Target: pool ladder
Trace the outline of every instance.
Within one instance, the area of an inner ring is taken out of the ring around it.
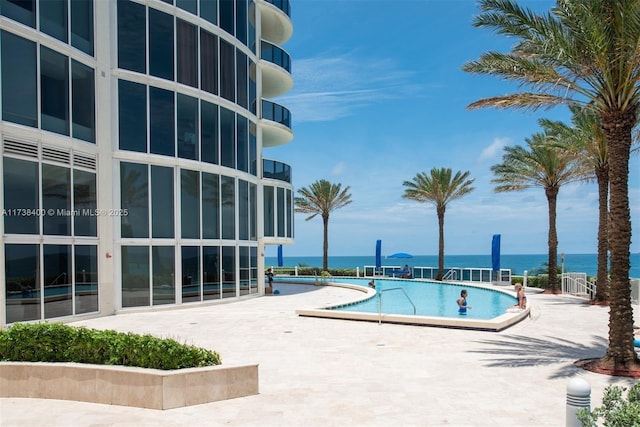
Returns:
[[[379,324],[381,324],[382,318],[382,294],[385,292],[391,291],[398,290],[402,291],[412,306],[413,308],[413,315],[416,315],[416,308],[413,302],[409,296],[404,289],[400,287],[384,289],[378,291],[379,309]]]

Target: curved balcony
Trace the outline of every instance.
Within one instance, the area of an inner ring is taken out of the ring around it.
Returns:
[[[276,44],[283,44],[292,37],[293,27],[290,17],[290,0],[255,0],[255,3],[260,6],[259,8],[261,15],[262,38],[270,41]]]
[[[289,54],[279,47],[263,40],[261,43],[261,57],[262,81],[263,97],[270,98],[287,93],[293,86],[293,79],[291,73],[291,60]]]
[[[291,184],[291,168],[288,164],[281,162],[273,160],[267,159],[263,159],[263,172],[262,177],[272,179],[283,181]]]
[[[263,147],[271,147],[289,143],[293,138],[293,133],[291,129],[291,114],[289,110],[280,105],[270,101],[262,100],[262,118],[260,122],[262,130],[262,139]]]

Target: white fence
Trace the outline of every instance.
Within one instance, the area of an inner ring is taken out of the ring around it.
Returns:
[[[444,270],[443,280],[462,282],[483,283],[489,283],[503,285],[511,285],[511,269],[501,269],[495,273],[491,268],[470,268],[446,267]],[[404,272],[399,266],[381,266],[379,269],[374,266],[364,266],[364,277],[371,277],[381,276],[394,277],[400,277]],[[417,266],[410,268],[412,278],[433,279],[437,277],[438,267],[423,267]]]
[[[584,297],[591,299],[593,298],[596,292],[596,284],[588,281],[586,273],[575,273],[569,272],[561,274],[561,285],[563,293]]]

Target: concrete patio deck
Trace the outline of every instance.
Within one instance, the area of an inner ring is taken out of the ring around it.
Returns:
[[[631,387],[633,379],[592,374],[573,366],[575,360],[603,355],[606,348],[608,328],[608,307],[591,306],[574,297],[527,293],[533,316],[501,332],[490,332],[302,317],[296,315],[295,310],[345,302],[354,297],[352,290],[325,286],[277,284],[281,294],[232,303],[173,310],[123,314],[72,323],[95,328],[155,334],[219,351],[224,364],[259,363],[260,391],[258,395],[165,411],[57,400],[0,398],[0,426],[312,426],[565,426],[566,382],[575,376],[585,379],[592,387],[591,406],[600,406],[603,389],[611,383]]]

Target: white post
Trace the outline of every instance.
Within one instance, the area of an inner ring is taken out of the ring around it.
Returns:
[[[527,274],[528,274],[527,270],[524,271],[523,280],[523,285],[526,289],[527,285]]]
[[[356,267],[356,277],[360,278],[358,277],[360,277],[359,272],[359,267]]]
[[[295,274],[295,276],[298,276],[298,268],[297,264],[294,268]]]
[[[591,391],[590,386],[583,378],[571,378],[567,384],[566,407],[566,427],[582,427],[582,424],[577,417],[577,412],[582,409],[585,408],[590,411],[590,395]]]

